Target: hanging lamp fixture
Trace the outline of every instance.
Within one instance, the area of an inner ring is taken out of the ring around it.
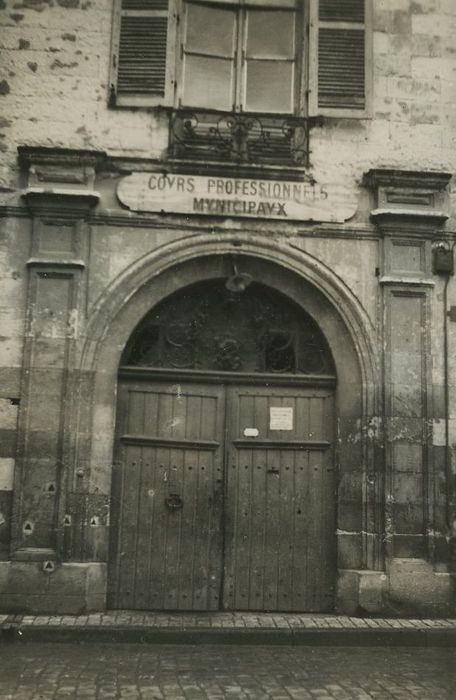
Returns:
[[[252,276],[248,273],[243,272],[239,272],[236,264],[233,259],[232,263],[233,267],[233,273],[227,280],[225,284],[226,289],[231,292],[238,293],[243,293],[251,283],[253,280]]]

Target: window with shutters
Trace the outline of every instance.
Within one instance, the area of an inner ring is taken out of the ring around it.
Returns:
[[[310,0],[309,66],[309,91],[308,112],[312,115],[351,117],[360,118],[369,116],[371,107],[372,65],[372,0]]]
[[[359,118],[368,116],[370,103],[371,0],[116,0],[113,45],[111,103],[118,106],[161,106],[170,108],[170,158],[217,160],[226,162],[307,165],[309,117],[324,116]]]

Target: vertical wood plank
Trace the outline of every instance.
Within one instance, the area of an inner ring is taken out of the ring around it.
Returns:
[[[168,509],[167,516],[167,527],[168,539],[165,553],[166,567],[166,609],[179,609],[179,594],[180,590],[179,569],[180,560],[182,553],[182,528],[183,512],[181,509],[173,510]],[[183,451],[174,448],[170,450],[170,461],[168,475],[168,496],[175,494],[182,497],[184,493],[185,475],[184,470]]]
[[[251,588],[255,574],[254,569],[254,560],[255,548],[257,547],[254,515],[257,504],[254,494],[255,476],[255,470],[256,466],[253,457],[253,452],[249,450],[240,450],[237,459],[233,461],[232,470],[233,479],[237,480],[235,487],[237,505],[235,517],[234,570],[233,574],[234,598],[236,608],[241,610],[252,609],[252,593]]]
[[[271,514],[266,517],[267,507],[266,477],[267,463],[267,451],[263,449],[253,449],[252,454],[252,472],[251,501],[250,538],[251,546],[250,555],[251,569],[250,574],[249,607],[253,610],[263,610],[265,605],[264,595],[265,579],[265,560],[267,556],[267,520]],[[265,433],[264,428],[268,423],[268,396],[254,395],[254,425],[260,429],[260,435]],[[244,420],[241,412],[241,425]]]
[[[151,392],[144,392],[144,407],[143,434],[149,436],[158,435],[158,402],[155,393]]]
[[[294,532],[294,513],[296,454],[292,452],[282,452],[280,456],[279,499],[280,537],[278,543],[278,577],[277,610],[289,610],[293,599],[293,574]],[[289,471],[284,467],[290,466]]]
[[[142,434],[144,427],[144,393],[136,390],[128,390],[128,406],[127,433],[134,435],[135,434]]]
[[[265,539],[264,570],[264,608],[276,610],[278,606],[279,572],[279,552],[283,544],[281,526],[280,482],[283,474],[289,467],[288,460],[281,459],[286,456],[279,450],[267,449],[265,456],[265,518]]]
[[[244,390],[232,388],[228,411],[235,416],[228,440],[243,438],[243,427],[258,427],[259,438],[272,440],[271,447],[260,443],[252,448],[231,446],[227,498],[228,522],[233,521],[226,546],[228,557],[229,585],[233,587],[226,599],[227,604],[239,609],[247,609],[314,611],[330,609],[333,597],[333,575],[335,524],[335,499],[333,484],[332,454],[332,450],[310,448],[306,450],[292,447],[291,440],[306,441],[332,440],[332,415],[325,403],[334,401],[327,391],[304,389],[300,390],[280,388],[249,388]],[[293,411],[293,430],[270,430],[270,411],[271,407],[290,407]],[[246,483],[245,473],[251,476]]]
[[[165,555],[167,546],[167,512],[165,506],[165,498],[168,491],[167,483],[169,468],[169,452],[167,448],[160,447],[153,450],[154,459],[152,468],[154,496],[153,501],[153,509],[151,521],[151,538],[149,542],[150,547],[148,555],[149,563],[148,586],[150,599],[152,608],[163,609],[166,603],[166,559]]]
[[[219,602],[222,562],[221,516],[222,508],[223,464],[221,458],[224,418],[223,391],[220,387],[186,386],[140,383],[131,385],[125,421],[119,420],[119,428],[127,426],[128,444],[126,448],[129,456],[123,466],[123,491],[119,479],[114,486],[113,496],[119,500],[119,539],[112,558],[120,564],[110,567],[110,588],[120,591],[114,604],[118,607],[191,610],[217,609]],[[188,444],[193,440],[213,440],[214,447],[200,448]],[[182,499],[182,508],[173,509],[166,504],[172,495]],[[130,443],[137,435],[138,445]],[[215,487],[215,479],[219,487],[219,494]],[[128,550],[128,562],[123,561]]]
[[[137,518],[136,529],[136,545],[134,554],[135,582],[133,608],[146,609],[150,606],[149,595],[150,590],[149,581],[149,555],[153,501],[153,467],[153,449],[146,447],[142,447],[141,472],[138,487]]]
[[[138,501],[138,497],[141,474],[141,447],[130,446],[125,451],[126,457],[124,465],[125,474],[122,483],[123,489],[120,497],[122,505],[122,520],[119,541],[119,579],[118,588],[119,592],[118,599],[120,606],[126,608],[133,607],[134,601],[135,570],[136,540]]]

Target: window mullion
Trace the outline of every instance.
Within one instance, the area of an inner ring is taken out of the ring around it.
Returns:
[[[309,68],[308,62],[309,52],[309,41],[310,21],[308,4],[306,2],[305,7],[301,4],[296,10],[295,18],[296,25],[295,27],[296,37],[295,70],[294,91],[294,108],[295,114],[302,116],[308,114],[308,90]]]
[[[244,107],[244,103],[246,72],[246,53],[247,31],[247,10],[244,8],[240,8],[237,17],[237,39],[235,61],[235,88],[234,111],[242,111]]]

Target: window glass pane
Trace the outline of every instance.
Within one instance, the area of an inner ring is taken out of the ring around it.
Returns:
[[[295,53],[295,32],[294,28],[295,12],[271,11],[249,11],[247,21],[247,56],[259,58],[293,58]]]
[[[233,103],[232,74],[233,64],[231,60],[207,57],[187,55],[185,59],[184,74],[184,86],[183,101],[186,106],[202,107],[226,110],[231,110]]]
[[[234,56],[235,12],[227,9],[213,8],[187,3],[187,25],[185,50],[230,57]]]
[[[250,60],[247,64],[246,93],[246,102],[245,109],[249,111],[288,113],[293,112],[293,62],[262,61]]]

